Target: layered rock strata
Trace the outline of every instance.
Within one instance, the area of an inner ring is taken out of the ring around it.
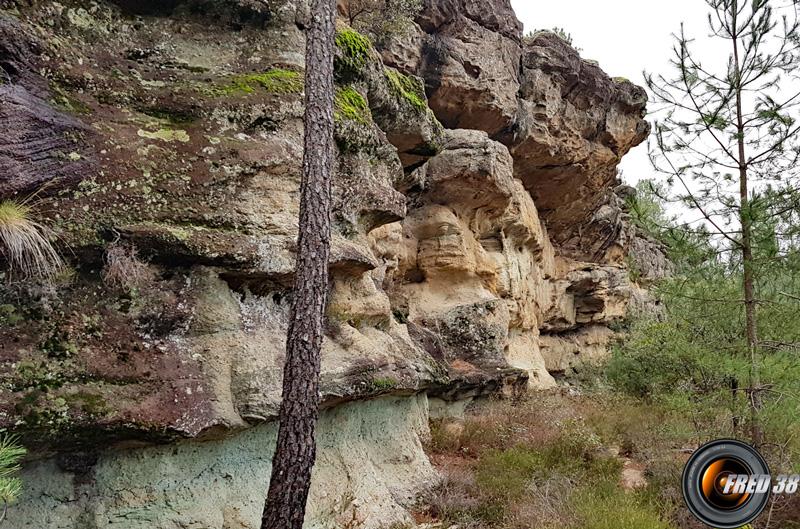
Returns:
[[[157,2],[4,1],[0,10],[0,114],[9,131],[0,138],[0,194],[3,199],[36,196],[35,213],[54,230],[70,268],[52,284],[38,285],[11,277],[0,289],[0,426],[18,433],[32,452],[24,470],[25,495],[9,514],[10,527],[66,528],[147,527],[257,528],[276,425],[294,262],[302,152],[304,30],[309,8],[303,1],[197,0]],[[506,0],[491,6],[469,0],[428,1],[410,33],[379,49],[343,24],[338,33],[336,110],[338,161],[334,185],[332,277],[323,354],[321,444],[308,527],[384,527],[410,521],[406,509],[434,478],[420,445],[426,436],[428,396],[442,409],[484,395],[553,386],[556,377],[586,360],[602,356],[639,289],[628,273],[631,256],[642,263],[640,276],[656,277],[669,269],[658,248],[635,233],[613,191],[618,160],[647,135],[642,89],[610,78],[552,33],[527,38]]]

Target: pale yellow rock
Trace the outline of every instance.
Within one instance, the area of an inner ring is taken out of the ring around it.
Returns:
[[[540,351],[546,367],[550,373],[563,373],[582,363],[595,361],[605,358],[608,354],[608,347],[615,335],[614,331],[604,326],[598,325],[593,325],[586,327],[581,327],[577,330],[555,335],[541,335],[540,340]]]

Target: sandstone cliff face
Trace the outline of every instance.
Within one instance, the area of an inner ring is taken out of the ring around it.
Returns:
[[[73,270],[51,287],[9,282],[0,289],[0,426],[18,432],[34,453],[25,467],[26,495],[10,519],[11,527],[255,528],[266,488],[278,406],[297,229],[302,147],[304,25],[309,7],[302,1],[207,0],[119,2],[0,1],[0,116],[10,131],[0,139],[0,196],[38,194],[37,210],[56,231]],[[337,65],[337,167],[328,331],[323,351],[321,449],[308,525],[312,527],[384,527],[410,520],[404,509],[434,477],[420,447],[426,434],[428,397],[443,403],[555,384],[555,377],[586,359],[603,356],[614,334],[609,327],[626,316],[631,298],[642,299],[626,268],[632,254],[645,277],[656,277],[668,268],[655,246],[635,234],[613,192],[619,158],[647,136],[642,89],[611,79],[552,34],[523,39],[521,25],[505,0],[490,6],[469,0],[429,1],[408,37],[377,51],[344,27]],[[109,269],[124,263],[137,269],[136,275],[111,282]]]

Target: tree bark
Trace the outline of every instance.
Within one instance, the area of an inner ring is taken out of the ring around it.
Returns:
[[[750,216],[748,170],[745,145],[742,97],[742,80],[739,54],[738,35],[733,34],[736,93],[737,141],[738,151],[740,194],[739,214],[742,231],[741,249],[743,268],[743,281],[745,316],[745,332],[750,364],[750,383],[749,394],[752,443],[759,447],[763,442],[763,433],[761,428],[759,414],[761,407],[759,361],[757,322],[757,307],[754,284],[754,260],[752,250],[752,220]],[[734,26],[736,25],[736,19],[734,14]]]
[[[294,289],[287,340],[279,430],[268,493],[262,517],[261,529],[302,529],[307,499],[316,452],[315,429],[318,416],[320,360],[329,277],[331,182],[335,159],[334,147],[333,72],[336,0],[313,0],[311,8],[312,19],[307,32],[305,88],[305,134],[299,227],[298,250]]]

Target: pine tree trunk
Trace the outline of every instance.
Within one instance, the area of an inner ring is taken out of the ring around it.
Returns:
[[[733,35],[734,49],[734,63],[736,79],[736,110],[737,122],[740,195],[739,215],[742,232],[741,249],[743,269],[743,283],[745,314],[745,332],[750,363],[750,393],[751,437],[754,445],[758,446],[764,443],[759,414],[761,408],[759,360],[757,324],[757,307],[754,284],[754,260],[752,250],[752,220],[750,216],[748,176],[744,128],[738,35]]]
[[[759,414],[761,407],[758,340],[757,333],[757,306],[755,296],[752,245],[751,222],[749,216],[748,184],[746,171],[742,170],[740,178],[741,212],[742,237],[743,281],[746,324],[746,338],[748,351],[750,359],[750,392],[751,436],[754,446],[760,446],[763,442],[763,435],[761,427]]]
[[[305,137],[299,227],[298,251],[294,289],[287,340],[279,430],[269,489],[262,517],[262,529],[302,529],[312,470],[316,455],[315,427],[318,416],[320,360],[328,285],[328,265],[330,250],[331,181],[334,164],[333,68],[335,21],[335,0],[313,0],[311,8],[312,20],[307,32],[306,56]]]

